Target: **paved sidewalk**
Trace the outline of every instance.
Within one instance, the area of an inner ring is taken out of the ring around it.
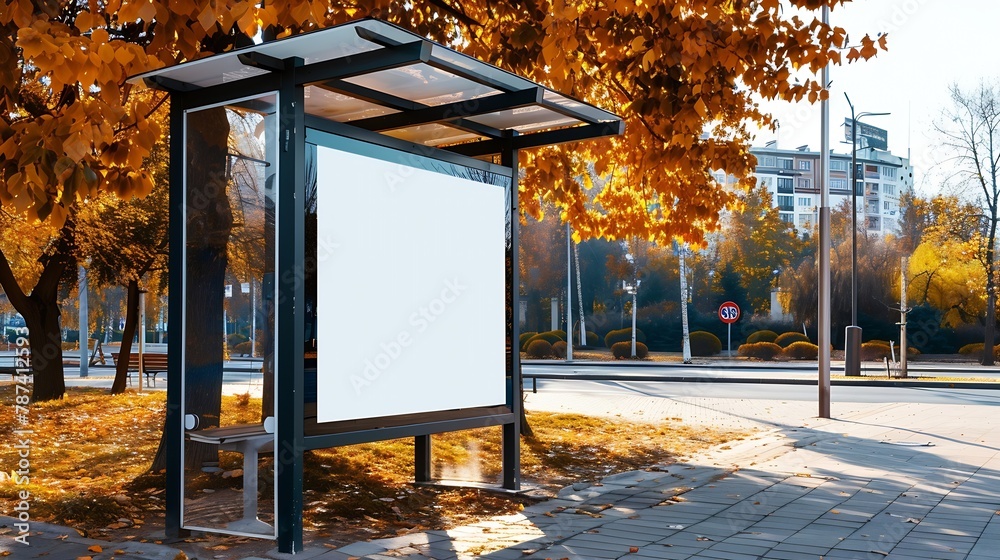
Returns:
[[[531,410],[572,411],[651,422],[666,420],[731,428],[755,427],[762,430],[748,440],[715,448],[675,464],[610,476],[597,485],[581,484],[564,489],[557,498],[525,508],[523,512],[445,531],[432,531],[351,544],[334,550],[315,540],[299,555],[266,554],[271,558],[340,560],[351,558],[386,558],[601,559],[610,558],[701,559],[978,559],[997,558],[1000,547],[1000,419],[990,405],[834,403],[834,420],[815,419],[816,402],[726,399],[692,395],[662,398],[639,394],[561,393],[547,391],[527,396]],[[102,558],[173,558],[174,549],[161,546],[135,553],[120,545],[101,543],[102,554],[86,553],[92,542],[77,538],[73,530],[45,527],[41,535],[33,535],[30,555],[19,544],[0,540],[0,551],[12,551],[12,558],[73,558],[84,555]],[[192,558],[239,558],[175,543]]]
[[[596,486],[579,485],[562,490],[558,498],[526,508],[522,514],[498,518],[449,531],[436,531],[353,544],[334,551],[307,551],[322,559],[373,558],[526,558],[785,559],[995,559],[1000,553],[1000,434],[992,407],[915,404],[859,404],[830,421],[810,417],[816,403],[720,402],[692,397],[679,408],[701,413],[694,421],[712,422],[711,416],[734,416],[733,425],[771,425],[769,432],[726,449],[718,448],[679,464],[610,476]],[[606,404],[624,404],[627,416],[648,416],[662,399],[637,398],[647,406],[624,402]],[[740,408],[757,411],[756,418],[740,414]]]

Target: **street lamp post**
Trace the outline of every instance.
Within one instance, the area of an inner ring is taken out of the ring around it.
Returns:
[[[858,193],[857,188],[858,175],[857,170],[857,132],[860,119],[870,116],[883,116],[891,114],[884,112],[863,112],[856,115],[854,107],[849,97],[845,91],[845,96],[851,111],[851,133],[852,157],[851,164],[852,254],[851,283],[851,325],[847,327],[845,334],[845,376],[860,376],[860,349],[862,338],[862,328],[858,326],[857,309],[857,200]]]

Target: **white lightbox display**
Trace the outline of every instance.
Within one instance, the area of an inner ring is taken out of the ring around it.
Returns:
[[[502,187],[321,146],[317,148],[317,419],[320,423],[497,405],[506,403],[505,262],[506,192]]]

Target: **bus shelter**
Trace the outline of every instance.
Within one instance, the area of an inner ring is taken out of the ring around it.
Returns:
[[[414,479],[431,481],[431,434],[496,425],[503,432],[502,487],[518,490],[521,387],[518,339],[518,150],[622,133],[621,118],[382,21],[367,19],[232,51],[133,77],[138,82],[170,92],[170,195],[169,366],[166,427],[168,535],[197,530],[276,539],[281,553],[302,549],[303,453],[307,450],[406,437],[415,438]],[[240,305],[252,315],[249,337],[260,376],[233,370],[240,336],[228,335]],[[221,405],[223,383],[260,396]]]

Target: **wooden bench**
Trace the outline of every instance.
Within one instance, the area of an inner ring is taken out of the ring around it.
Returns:
[[[275,532],[273,526],[258,519],[258,461],[259,453],[273,452],[275,422],[273,417],[269,417],[264,423],[235,425],[202,429],[197,429],[199,422],[195,415],[186,415],[185,420],[186,436],[190,441],[216,445],[222,450],[234,451],[243,454],[243,518],[227,524],[227,529],[253,534],[271,535]]]
[[[146,377],[146,387],[155,386],[156,381],[156,377],[159,373],[168,371],[167,362],[168,355],[164,353],[144,353],[142,356],[142,369]],[[127,370],[129,383],[131,383],[131,372],[139,372],[139,354],[130,352],[129,357]],[[119,361],[119,353],[116,352],[111,354],[116,366]]]
[[[22,375],[32,375],[30,354],[26,356],[15,356],[7,363],[0,365],[0,374],[9,374],[14,379]]]

